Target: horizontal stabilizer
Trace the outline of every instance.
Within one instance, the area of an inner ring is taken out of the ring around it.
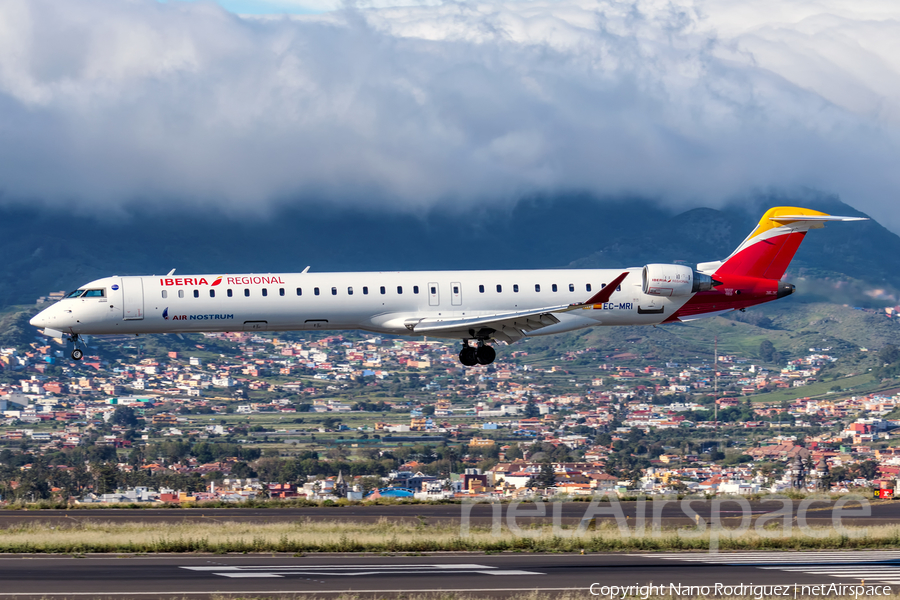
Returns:
[[[769,220],[778,222],[797,221],[820,221],[824,222],[831,221],[839,221],[843,222],[854,221],[864,221],[869,219],[865,217],[852,217],[825,215],[812,216],[808,215],[779,215],[774,217],[770,217]]]
[[[835,216],[810,209],[795,207],[773,207],[764,214],[753,231],[729,257],[716,266],[717,261],[698,264],[698,270],[714,277],[734,275],[766,279],[781,279],[808,230],[822,228],[828,222],[864,221],[869,219],[862,217]]]

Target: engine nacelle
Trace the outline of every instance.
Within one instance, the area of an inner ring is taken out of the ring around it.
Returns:
[[[642,289],[644,294],[659,296],[683,296],[702,291],[710,291],[716,283],[710,276],[698,272],[687,266],[670,264],[648,264],[643,269],[643,276]]]

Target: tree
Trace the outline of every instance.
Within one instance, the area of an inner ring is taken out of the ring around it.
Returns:
[[[771,363],[775,361],[776,357],[776,350],[774,346],[771,341],[766,339],[760,343],[759,351],[759,355],[762,361],[767,363]]]
[[[232,465],[231,471],[231,475],[234,477],[243,479],[246,478],[252,478],[257,476],[257,473],[245,462],[237,462]]]
[[[127,427],[135,427],[138,423],[137,417],[133,409],[128,406],[117,406],[110,420],[111,424]]]
[[[841,482],[845,480],[847,476],[847,471],[846,467],[841,466],[835,467],[830,470],[830,476],[832,482]]]
[[[896,346],[892,344],[886,344],[879,352],[879,358],[881,362],[888,365],[892,364],[900,359],[900,349]]]
[[[548,461],[543,463],[542,464],[536,480],[538,487],[545,488],[555,487],[556,481],[555,471],[553,465]]]
[[[518,443],[512,443],[506,453],[506,460],[514,460],[523,458],[523,453]]]
[[[868,460],[854,466],[854,469],[858,475],[862,478],[870,481],[875,479],[878,474],[878,463],[872,460]]]
[[[531,418],[539,416],[540,411],[533,399],[529,399],[524,408],[524,416],[527,418]]]
[[[95,482],[95,491],[100,494],[111,493],[117,489],[118,485],[119,470],[116,464],[110,463],[101,463],[93,467]]]

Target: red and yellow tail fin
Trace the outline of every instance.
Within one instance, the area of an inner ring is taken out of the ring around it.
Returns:
[[[795,207],[773,207],[765,213],[754,230],[725,261],[697,265],[700,271],[713,271],[717,275],[738,275],[768,279],[781,279],[806,233],[810,229],[823,227],[826,221],[849,221],[866,220],[865,218],[832,216],[815,210]]]

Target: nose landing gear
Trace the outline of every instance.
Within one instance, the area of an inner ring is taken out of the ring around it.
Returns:
[[[463,366],[487,365],[490,364],[495,360],[496,354],[495,350],[490,346],[485,344],[483,340],[478,340],[476,347],[470,346],[467,340],[463,340],[463,347],[459,354],[459,360]]]
[[[71,358],[77,361],[82,359],[84,354],[83,350],[79,347],[79,343],[85,345],[83,340],[80,340],[79,334],[73,334],[68,337],[68,341],[73,343],[74,347],[71,353]]]

